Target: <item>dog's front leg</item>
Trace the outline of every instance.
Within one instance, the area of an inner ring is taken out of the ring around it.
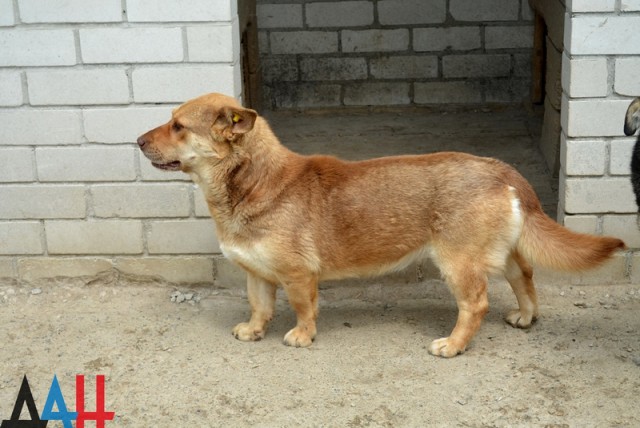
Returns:
[[[315,276],[302,276],[298,278],[291,278],[284,281],[283,286],[288,298],[290,304],[296,313],[297,319],[297,325],[286,334],[284,338],[284,344],[296,347],[307,347],[311,345],[316,335],[316,321],[318,314],[318,278]]]
[[[247,285],[248,297],[252,312],[250,321],[236,325],[233,331],[233,335],[238,339],[242,341],[256,341],[262,339],[265,335],[268,322],[272,319],[274,313],[276,293],[276,286],[248,272],[247,277]]]

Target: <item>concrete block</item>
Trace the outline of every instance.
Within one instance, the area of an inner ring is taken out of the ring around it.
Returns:
[[[435,56],[385,56],[370,59],[370,70],[372,76],[377,79],[413,79],[434,78],[438,77],[438,58]]]
[[[14,267],[14,263],[12,259],[0,259],[0,278],[12,279],[17,278],[17,274]]]
[[[449,12],[456,21],[517,21],[518,19],[520,5],[519,2],[511,0],[450,0]]]
[[[372,29],[359,31],[347,30],[341,31],[342,45],[342,51],[347,53],[366,52],[380,52],[403,51],[409,48],[409,29],[392,29],[386,30]]]
[[[96,217],[188,217],[191,209],[188,184],[174,184],[167,183],[162,184],[93,185],[91,189],[94,213]]]
[[[201,217],[210,218],[211,214],[209,210],[208,205],[205,199],[204,194],[197,186],[194,190],[194,194],[195,214],[197,217]]]
[[[545,102],[549,102],[552,107],[556,110],[561,110],[563,89],[562,84],[562,53],[556,50],[549,37],[546,37],[546,51],[545,86],[546,97]]]
[[[83,141],[83,136],[80,110],[66,109],[2,109],[0,113],[0,120],[2,124],[2,145],[53,145],[78,144]]]
[[[448,82],[438,82],[414,83],[414,102],[418,104],[457,104],[478,103],[482,103],[482,89],[480,85],[470,81],[450,81]]]
[[[237,14],[237,8],[232,6],[231,1],[219,1],[213,2],[209,0],[173,0],[169,2],[163,2],[161,8],[156,0],[127,0],[127,14],[129,22],[206,22],[229,21]]]
[[[270,32],[270,41],[271,53],[276,54],[312,54],[331,53],[338,52],[338,33],[329,31],[295,31],[291,32]]]
[[[13,29],[0,31],[0,67],[23,66],[50,66],[73,65],[77,63],[74,35],[72,29]]]
[[[485,101],[489,103],[521,103],[529,99],[531,84],[530,78],[501,78],[503,79],[494,78],[482,83],[485,95]]]
[[[59,277],[94,277],[113,268],[113,262],[109,259],[104,258],[82,257],[65,258],[53,257],[32,257],[18,259],[18,270],[20,279],[27,281],[34,281]]]
[[[610,14],[602,15],[583,15],[579,14],[571,17],[569,21],[570,29],[565,30],[565,45],[569,55],[629,55],[640,54],[640,45],[635,37],[630,37],[640,26],[640,15],[614,15]]]
[[[15,21],[14,8],[13,0],[0,0],[0,27],[7,26],[11,26],[15,25]]]
[[[234,49],[235,45],[234,40],[237,32],[233,25],[227,24],[220,24],[216,25],[187,27],[187,42],[190,62],[225,62],[230,63],[234,61]]]
[[[142,63],[149,62],[156,63],[179,62],[184,60],[182,28],[173,27],[164,27],[100,28],[80,28],[79,33],[81,54],[83,62],[89,64],[112,63]]]
[[[224,257],[216,257],[214,261],[215,263],[215,278],[214,282],[217,287],[233,289],[245,290],[247,281],[247,273],[240,267]]]
[[[268,83],[272,82],[297,81],[299,73],[298,70],[298,62],[296,56],[268,56],[261,59],[262,78],[264,82]]]
[[[370,105],[402,105],[410,103],[409,92],[410,84],[402,82],[387,83],[368,82],[366,83],[344,85],[344,104],[348,106],[351,105],[359,106]]]
[[[276,103],[274,107],[281,108],[303,108],[332,107],[339,106],[341,102],[340,98],[341,94],[341,86],[334,84],[298,84],[288,82],[274,87],[272,97]]]
[[[607,143],[603,140],[569,140],[562,146],[561,155],[561,163],[563,166],[565,174],[569,176],[593,176],[604,175],[606,171],[607,157]]]
[[[413,29],[413,47],[415,51],[422,51],[471,50],[481,48],[481,38],[480,27],[471,27],[447,27],[425,28],[417,28]]]
[[[589,234],[596,234],[598,226],[598,217],[594,215],[566,215],[563,222],[564,226],[571,230],[575,232]]]
[[[34,181],[35,177],[34,160],[34,152],[32,148],[10,148],[0,148],[0,183],[15,182],[27,182]]]
[[[636,143],[636,138],[631,138],[627,139],[617,139],[610,142],[610,158],[609,173],[612,175],[631,175],[631,170],[630,165],[634,146]]]
[[[143,230],[141,220],[111,220],[89,221],[59,220],[45,220],[45,229],[49,254],[72,254],[76,255],[93,254],[141,254],[143,250],[142,237]]]
[[[191,219],[187,220],[161,221],[153,221],[149,223],[149,228],[147,232],[147,240],[148,250],[150,254],[211,254],[220,253],[219,243],[215,234],[215,227],[213,221],[209,219]]]
[[[572,13],[593,12],[615,12],[615,0],[570,0],[571,10]]]
[[[346,27],[367,26],[373,24],[374,20],[373,2],[365,1],[335,1],[329,2],[308,3],[305,8],[306,22],[309,27]]]
[[[622,178],[573,178],[569,177],[565,180],[564,187],[564,195],[562,195],[566,212],[578,214],[585,213],[635,213],[637,210],[630,180],[626,177]]]
[[[91,182],[100,181],[133,181],[136,177],[134,165],[134,147],[117,146],[117,147],[79,147],[36,148],[36,157],[37,171],[39,180],[45,182],[62,182],[85,181]]]
[[[23,23],[88,23],[111,22],[122,22],[122,2],[119,0],[101,0],[97,2],[93,2],[84,0],[49,0],[45,2],[38,0],[18,0],[18,4],[20,13],[20,18]]]
[[[301,80],[306,81],[329,80],[358,80],[367,78],[367,64],[365,58],[304,58],[300,60]]]
[[[474,78],[485,77],[506,77],[510,75],[511,65],[510,56],[505,54],[484,55],[482,54],[474,54],[470,55],[448,55],[444,56],[442,61],[443,69],[443,76],[446,78],[463,78],[470,77]]]
[[[627,109],[629,104],[629,100],[603,99],[568,100],[564,97],[562,112],[562,127],[567,133],[567,137],[594,137],[619,136],[623,135],[622,126]]]
[[[159,103],[176,102],[180,103],[208,92],[219,92],[233,95],[236,91],[234,76],[234,68],[226,64],[213,64],[211,65],[190,65],[149,67],[137,68],[133,70],[132,75],[133,95],[135,102],[155,102]]]
[[[579,284],[584,285],[601,285],[628,284],[630,279],[627,269],[626,253],[617,253],[605,264],[595,269],[579,274]]]
[[[160,278],[165,281],[178,284],[212,284],[214,280],[214,265],[212,257],[177,256],[172,257],[147,257],[141,258],[137,257],[133,258],[124,257],[116,259],[115,264],[116,268],[124,274],[131,275],[138,277],[151,277]]]
[[[625,12],[629,12],[640,11],[640,1],[638,0],[622,0],[621,3],[621,11]]]
[[[84,105],[107,104],[129,104],[129,87],[128,78],[124,69],[75,69],[66,70],[28,71],[27,76],[29,91],[29,98],[31,105]]]
[[[35,184],[31,185],[4,185],[0,187],[0,201],[5,202],[0,205],[0,219],[28,219],[63,218],[84,218],[86,214],[85,191],[84,186],[75,185],[61,186],[54,186]]]
[[[514,63],[513,70],[513,75],[517,77],[531,78],[532,64],[532,58],[531,54],[513,54]]]
[[[23,104],[23,95],[21,73],[17,71],[10,70],[6,71],[0,71],[0,106],[19,106]]]
[[[533,21],[534,17],[534,12],[532,8],[531,9],[530,1],[528,0],[521,0],[521,2],[522,20],[527,21]]]
[[[9,221],[7,222],[0,222],[0,255],[18,255],[39,254],[43,254],[42,235],[42,224],[38,221]]]
[[[303,28],[303,19],[302,4],[258,4],[256,10],[258,21],[258,28],[264,29],[271,28]]]
[[[638,77],[638,70],[640,70],[640,58],[617,58],[615,64],[615,77],[614,88],[615,92],[621,95],[632,96],[636,96],[640,95],[640,80]]]
[[[638,218],[638,214],[624,215],[606,215],[603,217],[602,228],[602,234],[605,235],[617,237],[621,239],[631,248],[640,248],[640,229],[637,222]]]
[[[533,45],[533,26],[529,25],[524,26],[489,26],[485,27],[485,49],[530,49]]]
[[[405,25],[428,24],[443,23],[446,18],[446,0],[382,0],[378,2],[378,20],[383,25]]]
[[[606,97],[609,89],[608,76],[607,57],[582,58],[578,57],[571,59],[566,55],[563,55],[562,62],[562,87],[566,89],[570,98],[601,97]]]
[[[140,106],[121,108],[93,108],[83,109],[82,113],[86,138],[89,142],[96,143],[123,143],[127,142],[134,143],[138,137],[149,130],[161,125],[165,123],[171,119],[171,111],[177,105],[167,105],[169,106],[140,107]]]

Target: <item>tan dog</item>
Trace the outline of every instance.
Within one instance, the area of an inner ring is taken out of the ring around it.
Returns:
[[[297,316],[297,325],[284,336],[285,345],[310,346],[316,335],[316,319],[318,315],[318,281],[379,274],[403,268],[418,258],[431,256],[455,296],[459,310],[457,322],[450,336],[433,341],[428,350],[433,354],[450,358],[464,351],[488,310],[487,275],[503,272],[514,290],[520,308],[506,315],[506,321],[515,327],[528,328],[539,313],[529,262],[556,269],[581,271],[603,263],[615,250],[626,248],[620,239],[576,234],[552,221],[543,212],[534,190],[516,170],[501,161],[459,153],[440,153],[417,156],[390,157],[350,163],[328,156],[300,156],[282,146],[264,119],[227,96],[212,94],[193,99],[174,110],[171,121],[140,136],[137,144],[157,168],[188,172],[204,191],[223,253],[248,272],[248,296],[252,312],[250,320],[233,328],[234,337],[247,342],[262,339],[274,312],[276,285],[282,285]]]

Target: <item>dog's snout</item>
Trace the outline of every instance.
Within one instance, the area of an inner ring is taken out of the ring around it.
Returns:
[[[147,140],[143,137],[145,136],[140,136],[137,140],[137,144],[138,144],[140,148],[142,148],[147,144]]]

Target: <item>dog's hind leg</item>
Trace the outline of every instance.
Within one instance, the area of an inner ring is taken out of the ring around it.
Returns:
[[[296,347],[306,347],[311,345],[316,335],[316,321],[318,314],[318,278],[312,275],[296,278],[289,278],[283,282],[283,287],[287,295],[290,304],[296,313],[297,319],[297,325],[287,333],[284,338],[284,344]]]
[[[445,357],[453,357],[464,352],[467,345],[478,330],[485,315],[488,311],[487,276],[480,265],[469,257],[464,259],[458,258],[454,262],[438,263],[445,279],[456,299],[458,308],[458,315],[456,324],[450,336],[435,340],[429,345],[429,352],[434,355]]]
[[[247,289],[249,302],[252,310],[250,321],[238,324],[233,330],[233,335],[238,339],[244,341],[256,341],[262,339],[265,335],[268,322],[272,319],[274,313],[276,293],[276,286],[248,272],[247,277]]]
[[[528,328],[538,318],[538,306],[536,293],[532,278],[533,274],[531,266],[522,257],[517,251],[514,251],[507,260],[505,271],[505,276],[510,284],[518,302],[519,309],[511,311],[505,316],[505,321],[514,327],[523,328]]]

